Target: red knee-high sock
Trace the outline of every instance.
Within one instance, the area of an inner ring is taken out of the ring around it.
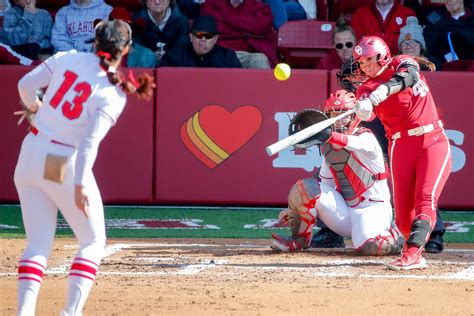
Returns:
[[[98,269],[98,265],[92,261],[82,258],[75,258],[70,271],[68,279],[68,291],[66,303],[63,312],[66,315],[82,315],[82,309],[88,297],[95,280],[96,274]]]
[[[37,299],[43,279],[45,268],[44,266],[37,262],[32,260],[22,260],[19,262],[18,273],[18,315],[34,315],[36,306]]]

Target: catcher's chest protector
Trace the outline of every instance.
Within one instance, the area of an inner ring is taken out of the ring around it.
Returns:
[[[360,196],[371,187],[373,186],[378,177],[364,166],[356,157],[354,153],[344,148],[336,150],[329,144],[325,143],[320,147],[322,155],[324,155],[326,161],[337,185],[337,190],[344,198],[349,207],[355,206],[361,202]]]

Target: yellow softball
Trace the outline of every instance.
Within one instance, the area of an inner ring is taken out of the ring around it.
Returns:
[[[274,69],[274,77],[278,80],[283,81],[288,80],[291,74],[291,69],[289,65],[285,63],[280,63],[276,65]]]

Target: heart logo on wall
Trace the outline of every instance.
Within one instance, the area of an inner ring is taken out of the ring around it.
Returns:
[[[253,106],[242,106],[231,112],[220,106],[216,105],[209,105],[192,115],[187,121],[182,124],[180,131],[181,139],[190,152],[210,169],[214,168],[228,158],[251,139],[261,127],[262,117],[260,110]]]

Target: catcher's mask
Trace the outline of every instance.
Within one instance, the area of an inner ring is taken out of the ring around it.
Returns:
[[[350,92],[355,93],[356,89],[360,86],[367,80],[367,76],[359,69],[359,64],[352,59],[347,62],[343,64],[341,68],[336,75],[337,81],[340,87]]]
[[[313,109],[306,109],[296,114],[292,119],[291,119],[288,132],[289,135],[292,135],[310,126],[320,122],[329,119],[323,112]],[[321,139],[328,139],[331,132],[331,127],[329,127],[324,130],[292,146],[295,148],[305,149],[309,147],[314,145],[318,145],[322,142]]]
[[[330,95],[326,102],[325,106],[324,111],[327,117],[335,117],[340,115],[351,109],[355,108],[357,104],[357,100],[354,94],[345,90],[339,90]],[[355,113],[338,120],[332,126],[333,130],[344,134],[353,129],[351,125],[355,121]]]

